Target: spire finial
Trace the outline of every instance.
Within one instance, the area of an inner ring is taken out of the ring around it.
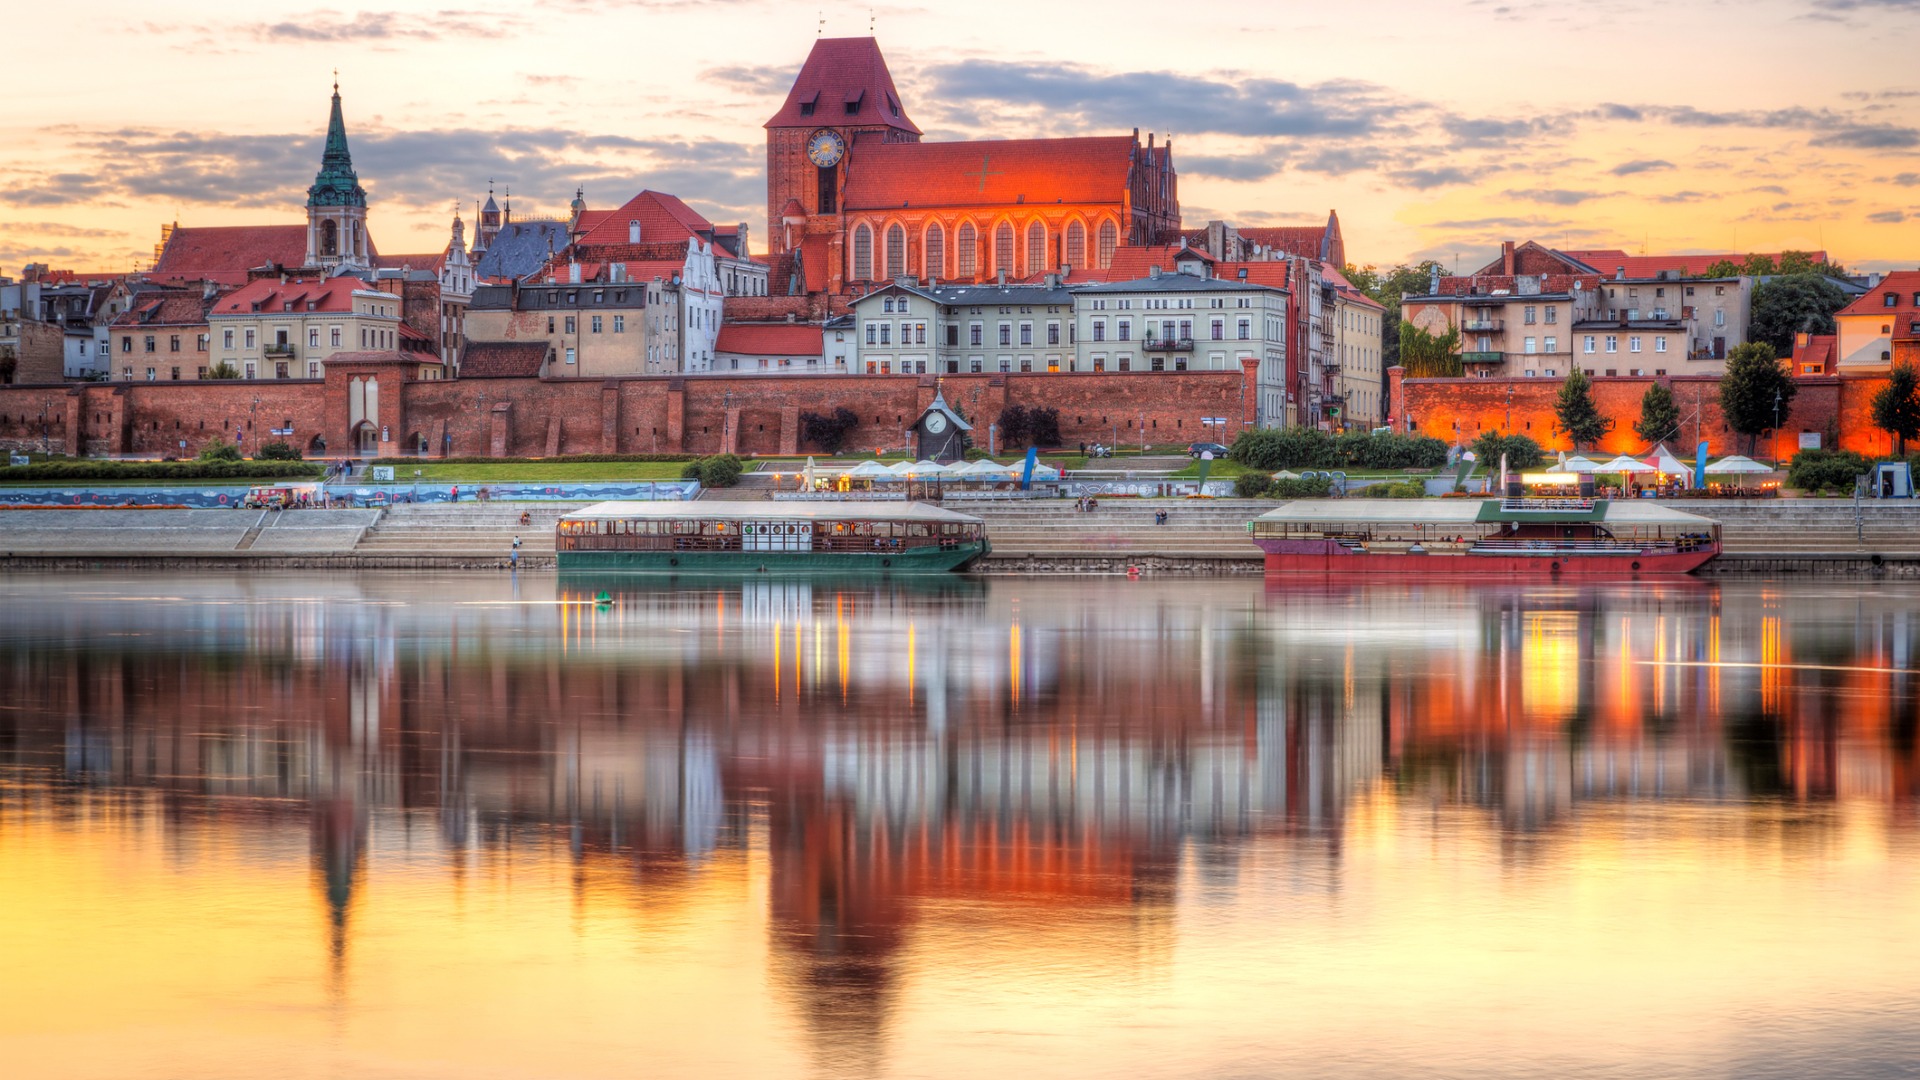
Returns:
[[[336,97],[339,93],[338,70],[336,67],[333,72],[333,91]]]

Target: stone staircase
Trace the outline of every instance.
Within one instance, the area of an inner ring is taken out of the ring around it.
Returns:
[[[1857,528],[1852,500],[1781,499],[1744,502],[1674,500],[1663,504],[1716,519],[1722,524],[1723,551],[1729,555],[1873,555],[1908,558],[1920,557],[1920,504],[1870,501],[1862,506],[1862,525]]]
[[[521,538],[521,561],[527,565],[553,565],[555,525],[560,516],[581,508],[582,503],[502,502],[445,505],[404,505],[388,508],[377,525],[366,532],[351,554],[404,563],[407,559],[419,559],[424,564],[463,559],[505,563],[515,536]],[[528,513],[532,520],[525,527],[519,523],[521,513]]]

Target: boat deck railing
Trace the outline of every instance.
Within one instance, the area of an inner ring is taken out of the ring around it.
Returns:
[[[980,536],[882,537],[829,535],[764,537],[733,534],[676,536],[569,534],[562,533],[556,537],[556,551],[567,551],[806,553],[812,552],[867,553],[889,553],[921,548],[956,549],[963,545],[981,543]]]
[[[1536,513],[1559,512],[1587,512],[1593,510],[1597,500],[1590,498],[1537,496],[1532,497],[1506,498],[1502,500],[1501,510],[1508,511]]]

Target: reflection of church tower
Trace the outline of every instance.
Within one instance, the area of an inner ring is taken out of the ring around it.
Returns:
[[[308,221],[306,262],[309,267],[369,269],[372,264],[371,247],[366,228],[367,197],[353,169],[345,131],[339,89],[336,81],[321,166],[307,200]]]

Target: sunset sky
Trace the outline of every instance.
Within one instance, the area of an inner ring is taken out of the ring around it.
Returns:
[[[1823,248],[1852,269],[1910,268],[1920,259],[1920,81],[1910,61],[1920,37],[1920,0],[1702,0],[1696,3],[1521,4],[1507,0],[1381,0],[1368,4],[975,0],[967,5],[874,6],[871,17],[910,116],[934,139],[1172,132],[1185,223],[1309,224],[1338,209],[1353,262],[1384,264],[1430,257],[1473,266],[1504,239],[1658,252]],[[161,6],[101,0],[81,19],[59,5],[25,5],[8,16],[15,47],[0,141],[0,273],[34,260],[81,270],[144,267],[165,221],[202,225],[296,222],[319,158],[333,68],[338,67],[355,163],[370,195],[373,238],[388,254],[443,248],[454,203],[469,219],[490,178],[513,190],[516,212],[562,212],[579,183],[594,207],[614,207],[645,186],[678,194],[719,222],[743,220],[765,237],[763,122],[776,110],[824,18],[827,36],[865,35],[870,8],[751,0],[544,0],[455,11],[391,0],[366,7],[214,2]]]

